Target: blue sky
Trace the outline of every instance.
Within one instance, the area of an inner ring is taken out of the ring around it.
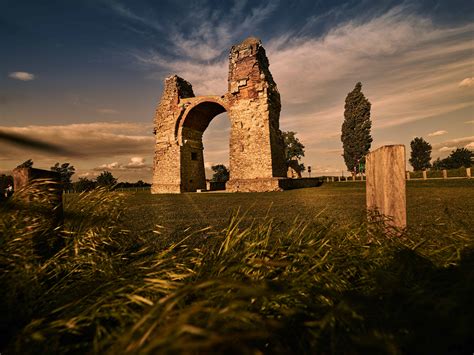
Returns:
[[[230,47],[249,36],[261,37],[269,58],[271,70],[282,97],[281,129],[295,131],[306,146],[305,163],[321,174],[334,173],[345,169],[341,154],[340,132],[345,97],[358,81],[362,81],[364,93],[372,103],[373,148],[386,144],[400,143],[408,146],[413,137],[422,136],[433,145],[433,158],[446,156],[455,147],[474,148],[474,9],[471,1],[171,1],[7,1],[0,1],[0,129],[62,144],[84,153],[84,157],[52,156],[0,144],[0,170],[4,171],[31,157],[37,167],[48,168],[57,161],[69,161],[78,169],[77,175],[92,176],[107,168],[123,180],[150,179],[153,148],[152,119],[166,76],[176,73],[192,83],[196,94],[220,94],[225,92],[227,84],[227,58]],[[208,165],[228,162],[229,121],[222,115],[215,118],[204,135],[205,159]]]

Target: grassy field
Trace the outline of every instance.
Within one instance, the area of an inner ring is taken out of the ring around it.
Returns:
[[[319,220],[324,218],[338,226],[345,227],[362,223],[365,219],[365,182],[343,182],[341,183],[325,183],[321,187],[270,193],[196,193],[152,195],[148,192],[130,192],[127,199],[128,211],[125,220],[126,227],[135,233],[148,234],[158,230],[164,235],[172,236],[181,234],[185,229],[190,228],[194,230],[210,226],[215,231],[227,226],[230,216],[238,212],[243,217],[242,224],[247,226],[253,222],[258,222],[269,217],[274,219],[276,228],[285,230],[291,226],[296,218],[306,221],[312,221],[317,215]],[[421,235],[431,235],[433,227],[450,231],[458,229],[474,232],[474,180],[449,180],[435,181],[412,181],[407,184],[407,222],[410,229]]]
[[[316,188],[274,193],[199,193],[175,195],[152,195],[140,192],[118,193],[100,189],[89,193],[66,195],[64,227],[52,231],[42,208],[49,200],[42,186],[33,186],[14,195],[0,210],[0,352],[7,354],[64,353],[204,354],[213,353],[246,354],[332,354],[471,353],[474,346],[472,327],[474,323],[474,291],[473,180],[410,182],[408,186],[408,232],[400,237],[386,236],[381,225],[365,223],[363,183],[333,183]],[[38,256],[31,240],[35,237],[41,240],[62,239],[53,256]],[[23,203],[25,196],[30,196],[28,205]]]

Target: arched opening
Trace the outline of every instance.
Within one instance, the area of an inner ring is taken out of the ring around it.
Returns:
[[[185,115],[183,119],[180,131],[181,149],[181,177],[182,191],[189,192],[193,192],[199,189],[206,190],[206,175],[204,155],[203,135],[206,130],[213,119],[226,111],[225,106],[213,101],[203,101],[190,108]]]
[[[213,175],[213,172],[211,168],[213,165],[222,164],[226,166],[229,170],[230,140],[230,134],[231,124],[227,112],[224,112],[214,117],[208,127],[204,132],[203,136],[204,156],[204,160],[206,179],[211,179]]]

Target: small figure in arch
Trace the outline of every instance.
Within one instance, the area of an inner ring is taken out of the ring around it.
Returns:
[[[13,192],[13,188],[12,184],[8,184],[7,188],[5,190],[5,198],[7,199],[12,196]]]

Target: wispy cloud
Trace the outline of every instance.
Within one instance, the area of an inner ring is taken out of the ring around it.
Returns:
[[[441,155],[437,152],[444,153],[449,153],[454,150],[458,148],[464,148],[471,149],[474,145],[474,136],[469,136],[465,137],[461,137],[448,140],[438,143],[432,145],[433,149],[433,158],[437,158]]]
[[[278,6],[278,1],[269,1],[245,11],[246,1],[235,1],[229,12],[217,12],[209,7],[196,7],[191,16],[184,19],[183,26],[192,25],[193,29],[188,36],[183,34],[182,28],[178,27],[174,28],[171,35],[172,41],[175,46],[176,54],[183,55],[187,58],[202,61],[207,61],[215,59],[222,53],[227,51],[229,46],[235,41],[242,40],[242,36],[246,36],[249,32],[253,31],[266,19],[267,19]]]
[[[404,7],[397,7],[382,15],[365,22],[352,21],[338,26],[319,39],[310,37],[275,39],[267,46],[272,70],[282,95],[284,109],[292,119],[294,125],[305,124],[310,112],[314,116],[334,123],[341,121],[345,96],[357,81],[363,81],[363,91],[372,103],[372,115],[375,129],[394,126],[453,112],[473,105],[472,95],[460,94],[453,77],[460,77],[470,72],[472,65],[472,53],[469,38],[474,34],[474,26],[470,25],[454,28],[437,28],[429,19],[408,13]]]
[[[157,31],[162,31],[163,27],[157,19],[150,16],[150,14],[138,14],[120,2],[112,0],[105,1],[113,11],[124,18],[130,20],[134,22],[150,28]]]
[[[120,163],[116,161],[115,162],[103,164],[93,169],[95,171],[99,171],[108,170],[112,171],[121,170],[142,170],[151,171],[152,167],[144,162],[147,160],[143,157],[133,157],[126,163]]]
[[[448,133],[447,131],[443,130],[439,130],[428,134],[429,137],[440,136],[445,134]]]
[[[179,56],[186,60],[205,62],[217,60],[226,49],[235,42],[241,40],[251,32],[255,31],[275,10],[278,6],[279,1],[264,1],[254,6],[249,5],[247,1],[239,0],[232,1],[229,5],[221,9],[199,3],[186,3],[186,11],[181,12],[179,22],[171,22],[164,17],[159,21],[150,14],[140,14],[118,1],[111,0],[107,2],[113,11],[125,19],[143,26],[164,36],[167,40],[166,52],[173,57]],[[170,59],[165,54],[160,51],[160,55]],[[140,33],[136,29],[132,28],[133,33]],[[156,56],[156,52],[151,55]]]
[[[438,28],[429,19],[411,13],[409,8],[399,6],[365,22],[355,20],[337,25],[322,37],[300,36],[286,36],[274,38],[268,43],[264,43],[271,63],[271,70],[281,93],[283,104],[282,117],[293,126],[301,127],[317,121],[318,125],[329,123],[334,128],[327,130],[329,134],[339,130],[345,96],[357,81],[363,81],[363,90],[373,104],[372,113],[375,128],[385,128],[441,115],[474,106],[471,94],[457,91],[458,83],[452,80],[453,77],[463,77],[472,70],[472,54],[470,38],[474,35],[474,25],[449,28]],[[201,62],[202,55],[190,56],[171,61],[163,54],[152,50],[135,54],[137,61],[148,65],[156,77],[162,79],[166,73],[176,73],[192,83],[197,94],[220,93],[226,89],[227,58],[211,62]],[[217,55],[217,50],[228,50],[227,42],[209,41],[213,32],[204,22],[203,28],[196,31],[195,43],[204,44],[201,48],[213,58]],[[216,52],[204,49],[211,42]],[[191,48],[186,41],[185,48]],[[193,49],[193,54],[200,51]]]
[[[474,107],[472,93],[468,90],[459,90],[459,78],[470,78],[472,70],[472,38],[474,34],[474,24],[438,27],[430,18],[415,13],[409,6],[397,6],[386,11],[336,24],[321,36],[314,36],[303,30],[273,38],[264,44],[270,63],[270,68],[280,91],[282,100],[281,129],[286,130],[295,130],[309,151],[316,151],[331,142],[328,149],[338,149],[346,95],[358,81],[362,81],[364,93],[372,103],[373,130],[377,132],[387,132],[397,127],[423,120],[427,121],[449,116],[454,113]],[[197,95],[222,93],[226,91],[228,58],[219,57],[219,50],[229,51],[230,40],[235,40],[237,36],[228,35],[225,23],[218,31],[216,26],[212,27],[212,16],[203,12],[196,15],[203,23],[190,38],[177,37],[175,52],[178,56],[171,61],[166,54],[154,50],[134,52],[137,61],[148,66],[151,75],[161,80],[170,73],[176,73],[192,83]],[[222,156],[214,154],[211,161],[223,161],[228,153],[223,150]],[[410,137],[406,134],[398,137],[400,143],[409,144]],[[222,41],[212,41],[213,36],[222,31]],[[323,154],[317,158],[335,161],[333,153],[331,158]],[[182,46],[194,49],[187,53]],[[273,9],[268,7],[266,14],[270,14]],[[329,17],[338,17],[336,12]]]
[[[33,136],[41,141],[50,142],[54,142],[68,148],[73,151],[80,151],[82,155],[92,160],[104,157],[117,156],[129,156],[133,154],[140,155],[152,155],[154,139],[151,133],[146,134],[146,128],[135,123],[101,122],[96,123],[73,124],[67,125],[39,126],[13,127],[5,127],[0,126],[0,130],[7,133],[20,134],[24,136]],[[2,152],[0,160],[9,161],[15,160],[24,155],[41,158],[48,157],[43,154],[33,150],[18,148],[4,143],[0,143],[0,151]]]
[[[439,152],[449,152],[456,149],[454,146],[448,147],[449,146],[444,146],[438,149]]]
[[[12,72],[8,75],[10,78],[22,81],[30,81],[35,79],[35,75],[31,73],[18,71],[20,72]]]
[[[474,77],[469,77],[464,79],[459,83],[459,87],[470,87],[474,86]]]
[[[119,113],[119,111],[114,109],[108,108],[99,108],[101,109],[97,109],[97,113],[98,112],[102,114],[107,114],[107,115],[111,114],[115,114]]]

